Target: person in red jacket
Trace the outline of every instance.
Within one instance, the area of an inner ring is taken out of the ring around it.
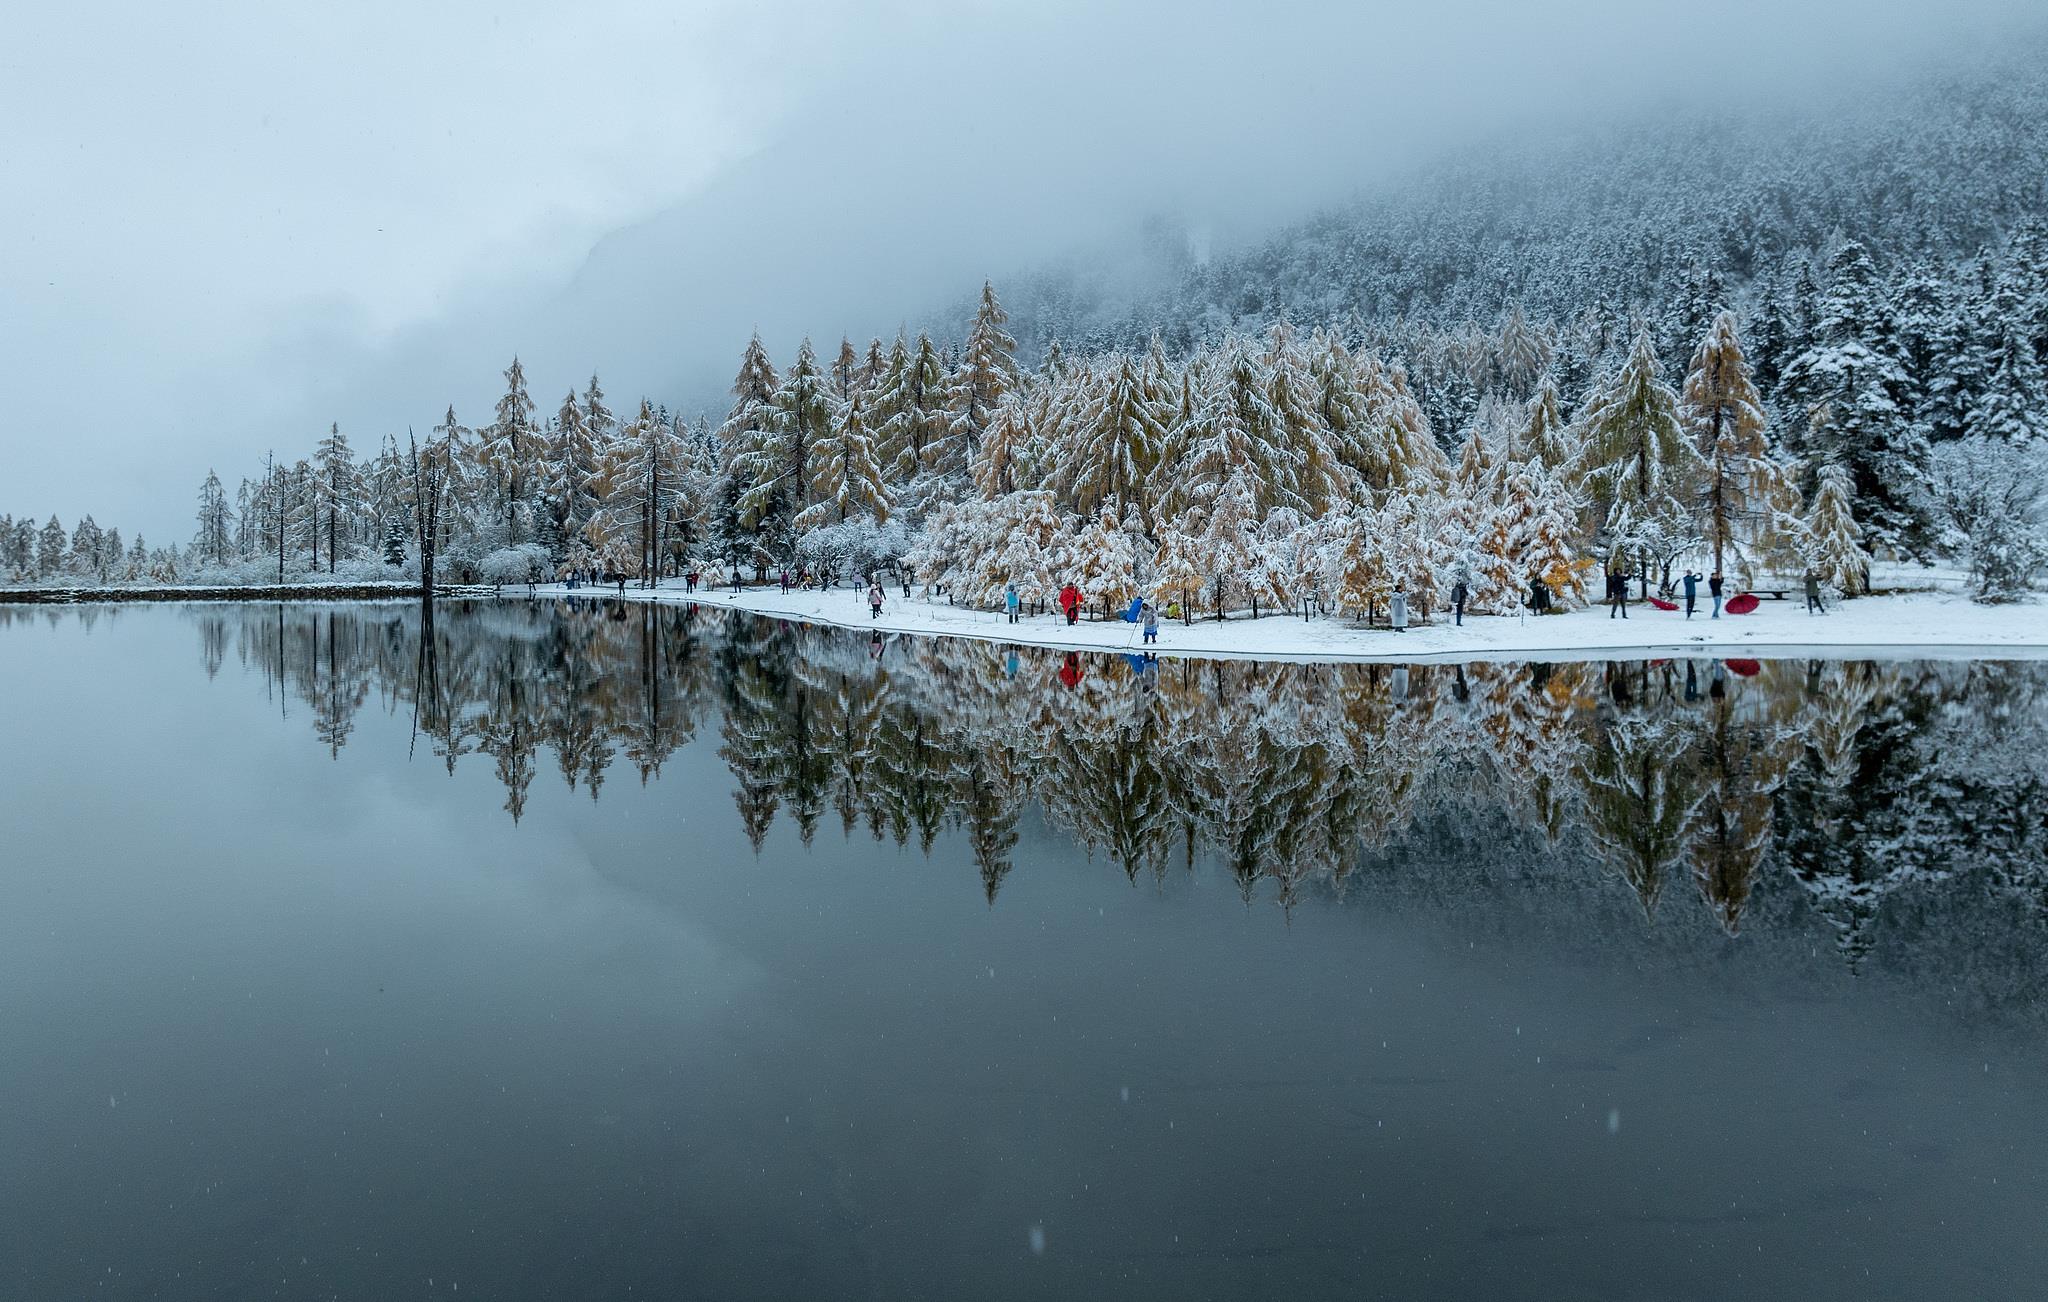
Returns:
[[[1065,612],[1069,626],[1076,624],[1082,599],[1081,592],[1070,583],[1062,587],[1058,594],[1058,603]]]

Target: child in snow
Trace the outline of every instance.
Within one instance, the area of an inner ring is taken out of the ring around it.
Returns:
[[[871,583],[868,592],[868,602],[871,608],[871,619],[878,619],[884,602],[884,595],[879,583]]]
[[[1141,608],[1142,636],[1144,644],[1151,645],[1156,643],[1158,632],[1158,612],[1150,602],[1145,602]]]

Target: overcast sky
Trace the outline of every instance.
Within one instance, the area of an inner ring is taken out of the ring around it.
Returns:
[[[0,511],[95,517],[162,542],[190,536],[192,496],[210,465],[231,485],[265,454],[304,455],[334,419],[367,451],[387,432],[432,425],[450,401],[471,425],[484,422],[506,360],[521,353],[543,412],[598,369],[617,408],[643,393],[692,406],[733,369],[748,329],[759,327],[782,361],[805,331],[827,344],[892,328],[993,278],[1117,237],[1144,214],[1177,211],[1224,229],[1255,229],[1484,136],[1883,75],[2027,11],[2017,0],[1659,3],[1448,0],[1405,5],[951,0],[632,2],[116,4],[15,5],[0,54]]]

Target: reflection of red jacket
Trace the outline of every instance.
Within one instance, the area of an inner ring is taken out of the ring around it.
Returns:
[[[1070,688],[1075,686],[1082,680],[1083,674],[1076,653],[1069,652],[1064,658],[1062,667],[1057,676],[1062,684]]]
[[[1070,609],[1081,604],[1081,595],[1077,588],[1070,584],[1063,587],[1058,594],[1058,602],[1063,609]]]

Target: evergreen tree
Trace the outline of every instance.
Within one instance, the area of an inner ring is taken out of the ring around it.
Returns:
[[[1822,467],[1818,475],[1818,485],[1805,522],[1808,545],[1808,564],[1823,581],[1833,585],[1846,597],[1866,587],[1870,559],[1862,544],[1862,532],[1854,517],[1851,504],[1849,474],[1840,466],[1831,464]]]
[[[1712,549],[1714,572],[1726,573],[1730,555],[1755,536],[1761,525],[1760,517],[1769,507],[1769,477],[1773,469],[1765,436],[1765,416],[1737,336],[1734,315],[1725,311],[1716,316],[1695,351],[1683,387],[1681,413],[1702,462],[1700,494],[1705,535]]]
[[[960,470],[972,463],[999,402],[1020,380],[1015,358],[1016,342],[1003,328],[1009,318],[997,299],[991,283],[985,282],[979,306],[969,331],[960,366],[952,377],[948,451],[940,458],[945,466]]]
[[[38,536],[36,554],[36,571],[38,577],[47,580],[62,572],[65,567],[68,553],[68,535],[54,514]]]
[[[1662,541],[1682,533],[1701,467],[1699,454],[1680,426],[1676,396],[1661,379],[1653,343],[1647,331],[1639,330],[1626,362],[1608,383],[1588,397],[1575,429],[1582,446],[1579,471],[1587,493],[1596,505],[1611,548],[1634,556],[1646,567]]]
[[[1854,508],[1872,545],[1897,555],[1921,555],[1931,540],[1930,518],[1919,490],[1927,474],[1929,447],[1925,435],[1911,420],[1901,402],[1911,388],[1903,368],[1891,351],[1894,333],[1868,254],[1852,241],[1831,257],[1828,288],[1821,300],[1814,342],[1787,366],[1782,386],[1804,423],[1791,426],[1808,435],[1794,450],[1809,467],[1836,463],[1850,474]]]
[[[597,507],[593,484],[601,454],[586,413],[573,388],[566,395],[549,431],[550,446],[546,461],[548,478],[545,490],[559,537],[565,542],[580,535]]]
[[[210,470],[200,490],[196,533],[192,544],[199,564],[212,566],[225,565],[232,555],[232,536],[234,515],[217,474]]]
[[[744,518],[768,543],[776,556],[786,562],[794,558],[796,519],[808,506],[813,450],[829,440],[836,411],[828,381],[819,368],[809,340],[805,339],[791,368],[773,394],[749,445],[735,456],[734,469],[745,486],[740,506]]]
[[[1968,435],[2023,443],[2048,437],[2048,384],[2029,332],[2026,308],[2014,276],[2002,277],[1987,314],[1992,334],[1976,368],[1983,381],[1969,403],[1963,431]]]
[[[90,576],[96,574],[99,568],[103,534],[91,515],[87,514],[80,521],[72,535],[68,568],[79,576]]]
[[[1559,390],[1552,376],[1545,374],[1540,380],[1526,407],[1526,421],[1510,443],[1509,454],[1515,460],[1535,460],[1547,470],[1555,470],[1571,465],[1576,459],[1578,450],[1561,412]]]
[[[319,527],[325,534],[329,572],[333,574],[343,543],[354,544],[356,523],[363,506],[359,472],[346,436],[340,433],[337,422],[316,449],[316,490]]]
[[[1146,506],[1142,485],[1166,438],[1160,417],[1147,400],[1137,364],[1127,355],[1113,359],[1106,382],[1090,386],[1084,405],[1062,429],[1062,446],[1055,451],[1049,484],[1079,512],[1092,518],[1106,507],[1119,519],[1129,508]]]
[[[843,402],[849,400],[860,384],[861,366],[860,358],[849,338],[843,336],[838,355],[832,367],[832,381],[835,394]]]
[[[508,542],[521,542],[522,525],[541,480],[543,446],[521,363],[515,355],[504,374],[506,391],[497,404],[494,421],[485,431],[477,453],[486,477],[494,517],[503,522]]]
[[[799,531],[845,522],[857,514],[869,515],[879,524],[889,517],[888,494],[877,459],[872,434],[866,423],[862,396],[856,392],[831,421],[827,434],[810,450],[808,494],[810,505],[796,517],[795,526]]]

